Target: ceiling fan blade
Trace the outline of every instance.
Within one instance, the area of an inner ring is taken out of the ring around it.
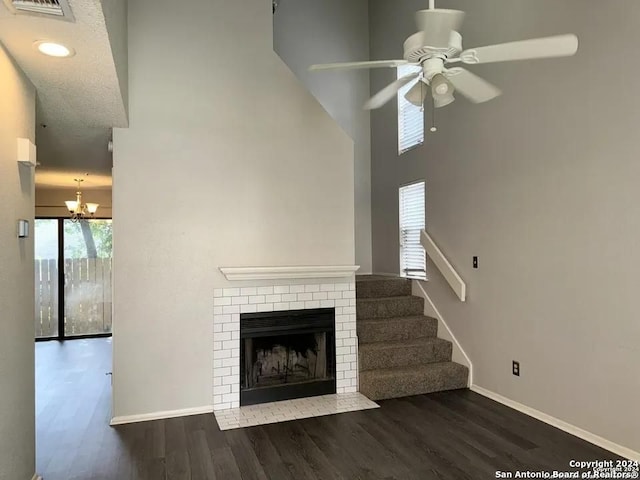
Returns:
[[[423,45],[441,48],[447,48],[449,45],[451,31],[458,31],[462,23],[465,15],[463,11],[447,9],[429,9],[417,11],[415,15],[417,27],[423,33]]]
[[[309,71],[334,70],[350,70],[372,68],[393,68],[404,65],[408,63],[406,60],[385,60],[383,61],[376,61],[354,62],[341,63],[319,64],[313,65],[309,67]]]
[[[453,68],[446,71],[445,75],[448,80],[455,88],[458,91],[468,99],[475,103],[480,103],[488,101],[500,95],[501,91],[495,86],[478,76],[463,68]]]
[[[421,107],[423,104],[430,87],[420,80],[405,94],[405,99],[409,102],[418,107]]]
[[[462,62],[469,64],[487,63],[533,59],[572,56],[577,52],[578,46],[578,38],[572,34],[562,35],[507,43],[465,50],[460,55]]]
[[[405,85],[420,75],[420,72],[415,72],[400,78],[387,86],[376,94],[365,103],[364,108],[368,110],[380,108],[381,107],[396,96],[398,91]]]

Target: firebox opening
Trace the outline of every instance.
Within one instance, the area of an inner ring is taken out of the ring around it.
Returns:
[[[307,310],[241,315],[241,405],[335,393],[335,330],[334,309]]]
[[[247,388],[253,388],[292,383],[297,383],[326,378],[326,333],[307,333],[309,334],[288,335],[273,337],[264,337],[246,340],[245,344],[248,367],[245,372],[247,376],[246,381]]]

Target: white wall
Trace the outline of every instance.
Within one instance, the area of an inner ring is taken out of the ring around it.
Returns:
[[[282,0],[274,16],[274,49],[300,80],[354,141],[355,171],[355,240],[356,264],[361,266],[358,273],[371,273],[371,165],[370,112],[361,108],[370,95],[369,70],[359,70],[348,72],[308,72],[310,64],[362,60],[369,60],[368,0],[351,0],[346,2],[342,0]]]
[[[634,60],[640,39],[640,3],[629,0],[603,3],[592,0],[491,0],[487,2],[442,0],[439,6],[467,10],[463,33],[466,47],[574,31],[580,37],[580,51],[575,58],[469,67],[503,89],[505,94],[493,102],[475,106],[461,99],[438,112],[439,132],[427,136],[426,145],[398,158],[396,152],[396,109],[393,103],[372,116],[373,250],[375,271],[398,271],[397,187],[404,182],[424,178],[427,183],[427,225],[432,236],[468,283],[468,303],[460,303],[435,271],[426,288],[474,363],[474,383],[640,452],[640,378],[638,374],[640,326],[637,301],[640,227],[640,172],[638,130],[640,123],[640,98],[635,93],[635,80],[640,74],[640,67]],[[414,31],[412,12],[424,7],[424,1],[370,1],[372,55],[378,58],[399,56],[403,39]],[[393,71],[372,74],[373,90],[393,80]],[[511,360],[521,361],[521,377],[511,376]],[[472,270],[473,255],[479,255],[480,269]]]
[[[0,104],[0,213],[0,430],[0,480],[31,479],[34,473],[35,464],[34,314],[34,267],[33,238],[17,239],[17,219],[27,219],[33,228],[34,208],[34,182],[32,169],[18,166],[16,138],[21,137],[35,141],[35,89],[0,44],[0,83],[3,92]]]
[[[217,269],[222,266],[354,264],[354,184],[353,143],[273,52],[271,3],[260,0],[229,2],[218,0],[193,0],[187,9],[180,3],[166,4],[159,10],[153,0],[141,0],[129,3],[129,74],[130,128],[114,130],[114,417],[212,405],[213,288],[229,285]]]

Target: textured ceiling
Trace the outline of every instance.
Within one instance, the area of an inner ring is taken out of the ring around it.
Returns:
[[[110,177],[112,161],[107,145],[111,137],[111,127],[127,127],[126,90],[126,47],[122,58],[122,45],[126,45],[126,15],[123,21],[108,23],[113,12],[126,12],[125,0],[103,0],[109,4],[106,20],[100,0],[68,0],[76,22],[12,14],[0,1],[0,40],[36,87],[38,96],[36,141],[40,165],[36,171],[36,184],[43,186],[60,186],[65,175],[69,175],[69,185],[73,186],[73,177],[86,173]],[[32,45],[39,40],[50,40],[75,49],[76,55],[70,58],[52,58],[40,54]],[[50,178],[58,179],[55,185],[48,184]],[[124,5],[125,8],[113,8],[112,4]]]

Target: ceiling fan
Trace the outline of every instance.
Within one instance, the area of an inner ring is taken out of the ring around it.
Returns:
[[[435,8],[435,0],[430,0],[429,9],[421,10],[415,13],[418,32],[408,37],[404,43],[404,59],[398,60],[340,63],[313,65],[308,69],[312,71],[327,70],[344,70],[370,68],[396,67],[404,65],[421,66],[422,70],[402,77],[391,83],[368,100],[364,105],[364,109],[375,109],[381,107],[395,97],[400,89],[412,81],[417,80],[404,97],[415,106],[422,106],[430,90],[435,108],[443,107],[455,101],[454,92],[458,92],[474,103],[486,102],[500,95],[501,91],[495,86],[464,68],[448,66],[455,63],[469,64],[479,64],[520,60],[570,56],[576,54],[578,47],[578,38],[572,34],[533,39],[463,50],[462,37],[458,30],[462,24],[465,12],[457,10]]]

